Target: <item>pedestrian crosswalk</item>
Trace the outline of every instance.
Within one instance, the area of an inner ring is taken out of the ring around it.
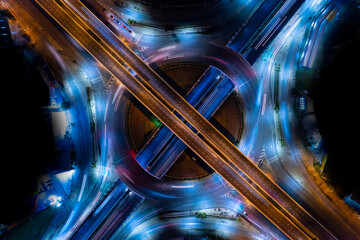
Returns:
[[[275,161],[279,159],[279,155],[276,155],[272,157],[268,158],[266,152],[265,146],[264,145],[259,156],[257,162],[258,167],[259,167],[264,163],[262,162],[267,161],[268,164],[270,164]]]

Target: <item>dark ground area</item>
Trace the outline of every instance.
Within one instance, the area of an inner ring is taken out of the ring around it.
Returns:
[[[50,165],[54,147],[52,132],[49,124],[46,120],[40,107],[47,106],[49,99],[49,94],[47,86],[38,73],[36,69],[36,65],[37,59],[29,49],[18,47],[11,47],[7,48],[0,48],[1,99],[2,133],[0,177],[1,200],[0,203],[0,223],[7,224],[27,216],[32,212],[33,208],[27,201],[34,191],[39,174],[43,173]]]
[[[352,1],[345,10],[346,16],[340,17],[335,26],[331,30],[325,41],[323,66],[319,72],[317,78],[316,91],[314,95],[316,114],[321,134],[324,138],[329,154],[329,158],[325,167],[325,173],[330,179],[334,181],[340,194],[348,194],[355,190],[360,191],[360,169],[359,146],[359,128],[360,90],[359,86],[360,76],[360,9],[357,9],[356,1]]]

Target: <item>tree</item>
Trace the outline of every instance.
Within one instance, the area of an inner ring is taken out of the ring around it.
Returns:
[[[66,101],[63,101],[61,105],[61,108],[64,110],[68,110],[69,109],[71,105],[70,102]]]

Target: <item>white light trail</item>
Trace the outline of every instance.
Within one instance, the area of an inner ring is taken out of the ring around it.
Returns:
[[[87,177],[87,176],[85,173],[83,180],[82,185],[79,196],[77,201],[80,201],[83,194],[86,181]]]

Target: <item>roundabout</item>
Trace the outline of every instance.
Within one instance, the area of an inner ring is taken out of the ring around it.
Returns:
[[[160,150],[155,146],[165,146],[173,134],[163,126],[159,120],[132,98],[122,85],[118,85],[109,99],[106,123],[112,133],[110,137],[111,147],[109,151],[114,154],[114,164],[122,180],[127,183],[128,187],[141,196],[158,200],[166,200],[176,198],[203,197],[207,191],[209,195],[216,189],[217,194],[226,194],[226,183],[215,173],[195,154],[191,151],[186,151],[186,145],[173,139],[173,144],[178,144],[175,151],[167,145],[167,157],[158,164],[154,164],[154,159],[140,156],[157,156]],[[245,117],[247,109],[253,109],[255,98],[255,87],[253,83],[255,76],[249,64],[239,55],[228,49],[214,45],[210,45],[202,49],[195,50],[185,46],[171,46],[158,51],[146,60],[154,69],[167,76],[185,96],[192,99],[207,114],[209,119],[214,115],[213,122],[219,126],[234,142],[239,144],[249,140],[244,140],[251,132],[251,115]],[[223,94],[229,101],[213,103],[217,94]],[[201,90],[210,96],[204,99]],[[228,131],[220,122],[222,121],[232,132]],[[225,119],[224,115],[231,112],[230,116]],[[175,163],[177,157],[181,157],[178,164]],[[151,170],[151,162],[156,171]],[[219,109],[218,116],[214,113]],[[190,166],[193,172],[188,172]],[[124,120],[123,116],[130,116]],[[151,147],[153,139],[154,147]],[[170,174],[166,175],[170,168]],[[203,65],[205,59],[207,64]],[[195,90],[200,88],[200,92]],[[180,149],[179,145],[184,145]]]

